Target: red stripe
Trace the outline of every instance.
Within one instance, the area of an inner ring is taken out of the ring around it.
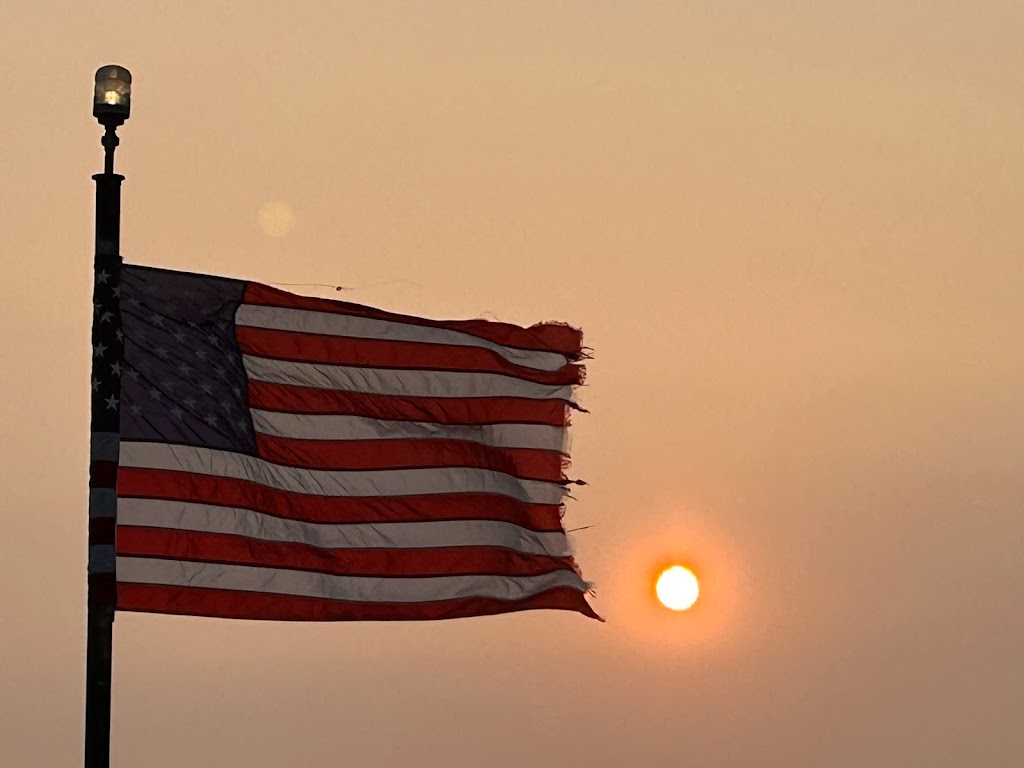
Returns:
[[[172,471],[121,467],[117,492],[120,497],[160,498],[243,508],[279,517],[317,523],[415,522],[471,519],[505,521],[536,531],[561,531],[561,506],[555,505],[529,504],[501,494],[451,494],[393,497],[335,497],[293,493],[263,486],[250,481]]]
[[[89,487],[94,488],[112,488],[116,487],[118,471],[118,461],[113,461],[93,460],[90,465],[90,478]]]
[[[562,455],[551,451],[520,448],[498,448],[468,441],[433,439],[345,440],[314,440],[279,437],[256,433],[257,448],[262,458],[285,465],[321,470],[359,470],[464,467],[494,470],[520,478],[564,483]]]
[[[87,578],[88,590],[88,601],[95,604],[114,605],[117,599],[117,589],[114,573],[106,572],[102,573],[90,573]]]
[[[303,309],[398,322],[416,326],[438,328],[465,333],[497,344],[526,350],[558,352],[577,360],[582,354],[582,332],[566,325],[552,323],[540,324],[525,328],[505,323],[483,320],[437,321],[397,314],[347,302],[294,295],[265,285],[249,282],[243,300],[247,304]]]
[[[569,364],[555,371],[544,371],[515,364],[486,348],[307,334],[242,326],[236,326],[236,335],[241,351],[246,354],[289,361],[383,368],[497,373],[547,385],[572,385],[582,383],[585,369],[582,365]]]
[[[572,559],[523,554],[494,547],[460,547],[405,549],[326,549],[300,543],[262,541],[234,535],[127,526],[119,526],[118,531],[117,554],[124,556],[160,557],[165,559],[259,566],[354,576],[407,577],[481,574],[505,576],[535,576],[559,570],[576,570]]]
[[[346,602],[315,598],[220,590],[142,584],[119,583],[117,610],[228,618],[287,621],[386,621],[435,620],[488,615],[534,609],[551,609],[575,611],[592,618],[599,618],[587,603],[583,593],[570,587],[559,587],[523,600],[507,601],[490,598],[469,598],[421,603],[399,604]]]
[[[250,381],[248,387],[250,407],[292,413],[350,415],[389,420],[418,421],[456,425],[511,423],[525,423],[564,427],[567,423],[569,407],[566,401],[503,397],[449,398],[412,397],[366,394],[327,389],[309,388]]]
[[[113,545],[115,541],[115,521],[114,517],[100,518],[89,518],[89,524],[88,541],[90,546],[99,545]]]

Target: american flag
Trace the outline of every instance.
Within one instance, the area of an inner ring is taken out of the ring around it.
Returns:
[[[580,331],[553,322],[526,328],[483,320],[431,321],[338,301],[299,296],[247,281],[126,265],[115,275],[97,274],[93,380],[94,418],[91,578],[115,580],[117,610],[273,620],[417,620],[452,618],[540,608],[572,610],[597,618],[585,598],[588,588],[571,555],[561,520],[570,482],[566,477],[568,415],[583,374]]]

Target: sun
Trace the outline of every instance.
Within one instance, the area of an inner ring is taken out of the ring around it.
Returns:
[[[680,565],[675,565],[662,571],[657,580],[655,588],[656,594],[660,602],[666,607],[675,611],[683,611],[692,607],[700,595],[699,583],[694,573],[690,570]]]

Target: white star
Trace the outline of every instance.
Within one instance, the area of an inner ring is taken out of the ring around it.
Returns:
[[[158,347],[153,351],[162,359],[168,359],[169,355],[168,351],[162,347]]]
[[[201,360],[205,360],[207,354],[206,350],[200,348],[195,350],[196,356]]]
[[[141,306],[141,302],[135,295],[130,295],[127,299],[128,302],[134,306],[137,307]]]
[[[143,408],[136,404],[132,404],[128,406],[133,416],[139,416],[142,412]]]
[[[121,376],[121,365],[119,361],[112,364],[111,367],[113,374],[117,376]]]
[[[152,399],[157,400],[155,401],[160,401],[162,394],[158,388],[152,387],[148,391]]]
[[[175,382],[171,381],[162,381],[161,384],[162,388],[172,393],[176,386]]]
[[[103,355],[108,348],[102,344],[97,344],[94,349],[94,357],[98,358],[103,356]]]
[[[215,427],[218,421],[217,417],[213,414],[209,414],[203,419],[210,427]]]
[[[249,424],[249,420],[245,418],[242,418],[238,420],[237,424],[240,429],[244,430],[248,429]]]
[[[220,401],[220,404],[225,411],[230,411],[232,407],[232,402],[228,399],[224,399]]]
[[[225,370],[222,366],[218,365],[216,365],[213,369],[216,374],[221,377],[223,377]]]
[[[92,391],[98,391],[98,390],[100,386],[100,381],[96,378],[92,378]]]
[[[108,311],[103,313],[100,319],[100,323],[106,323],[110,321],[114,314]]]
[[[112,289],[113,296],[118,299],[120,296],[120,286],[118,285]]]
[[[127,373],[134,381],[138,381],[141,375],[139,371],[132,368],[127,369]]]
[[[96,278],[97,283],[106,284],[108,279],[111,276],[104,271],[100,271],[102,272],[97,273]]]
[[[178,343],[182,343],[185,339],[187,335],[180,329],[178,329],[174,332],[173,337]]]
[[[163,316],[153,311],[150,315],[150,319],[153,325],[157,326],[162,327],[164,323],[164,319]]]
[[[112,409],[117,410],[119,400],[112,395],[105,401],[106,403],[107,409]]]
[[[205,383],[200,384],[200,388],[207,394],[212,394],[212,387],[209,383],[203,382]]]
[[[179,407],[174,407],[170,412],[172,416],[179,420],[182,420],[184,415],[184,410]]]
[[[178,366],[178,370],[184,375],[188,375],[192,369],[188,364],[183,362]]]
[[[123,341],[123,334],[121,329],[117,329],[116,331],[116,335],[117,339],[119,342]]]

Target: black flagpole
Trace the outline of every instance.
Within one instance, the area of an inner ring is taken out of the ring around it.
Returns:
[[[92,377],[90,473],[87,647],[86,661],[85,768],[109,768],[113,623],[116,598],[115,555],[116,485],[119,444],[120,384],[123,349],[119,308],[121,257],[119,253],[120,225],[120,187],[124,178],[113,171],[114,152],[119,140],[115,130],[129,117],[131,76],[123,67],[109,65],[96,72],[93,113],[105,128],[102,144],[105,151],[104,173],[92,176],[96,183],[95,244],[92,337]]]

